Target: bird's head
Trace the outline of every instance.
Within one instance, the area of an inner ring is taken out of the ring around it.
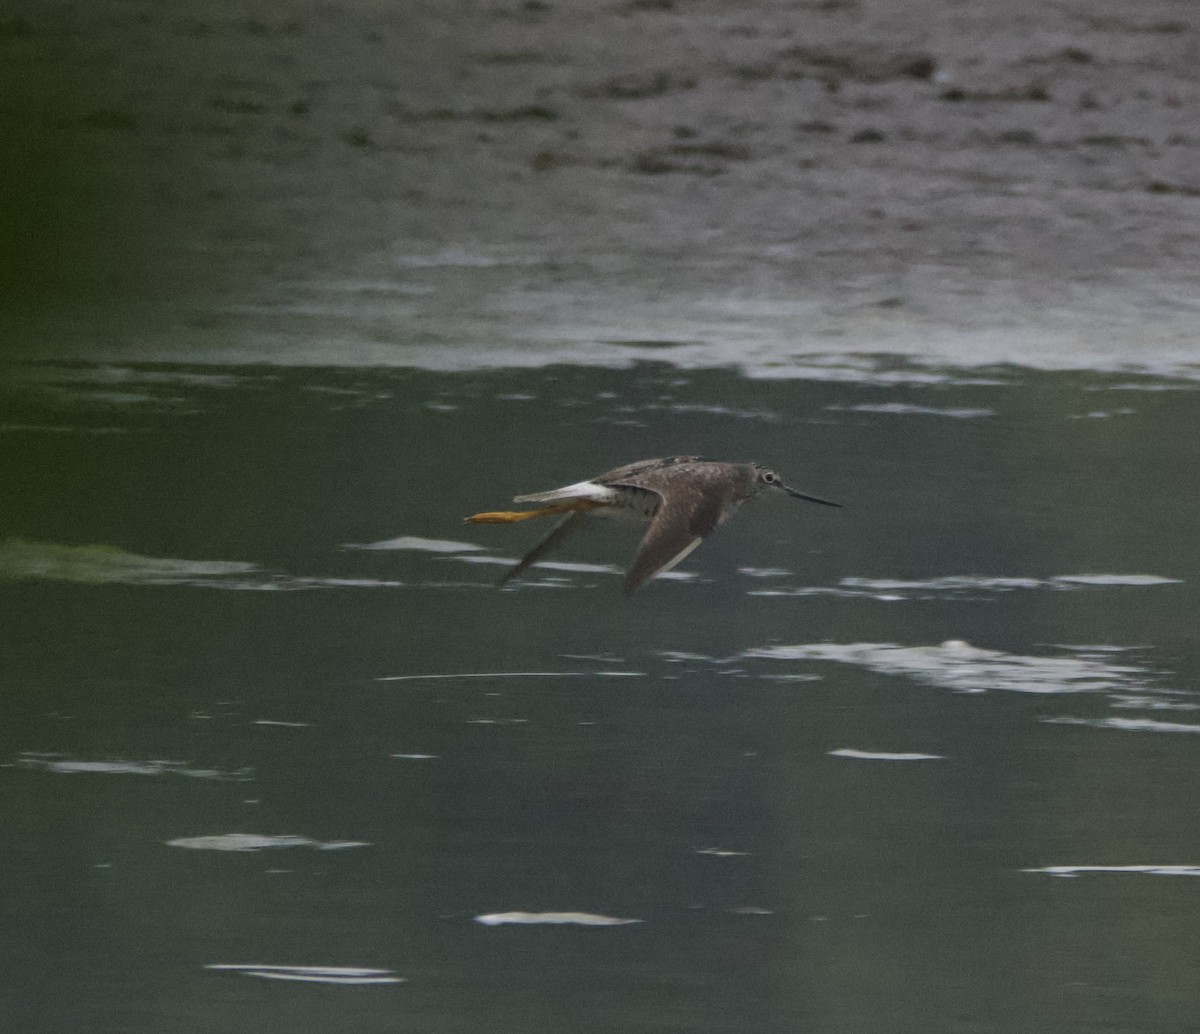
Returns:
[[[755,479],[754,488],[756,494],[769,489],[777,489],[793,497],[804,500],[828,506],[840,506],[841,504],[803,493],[787,485],[777,473],[759,464],[752,464]]]

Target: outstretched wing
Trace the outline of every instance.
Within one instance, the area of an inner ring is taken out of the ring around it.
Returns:
[[[575,511],[557,523],[553,529],[542,539],[515,565],[506,571],[497,584],[497,587],[501,587],[562,543],[582,526],[586,519],[584,511]]]
[[[685,492],[663,493],[661,503],[642,541],[639,552],[626,577],[625,590],[631,592],[654,575],[670,570],[692,552],[721,521],[724,513],[723,501],[719,496]]]

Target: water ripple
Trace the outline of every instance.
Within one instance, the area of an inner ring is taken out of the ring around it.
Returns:
[[[598,927],[625,925],[641,923],[640,919],[614,917],[582,912],[537,912],[512,911],[508,912],[483,914],[475,917],[475,922],[488,926],[494,926],[510,924],[525,925],[545,924],[550,925],[576,925]]]
[[[924,753],[886,752],[873,752],[865,751],[854,748],[841,748],[827,752],[831,756],[866,760],[903,761],[940,760],[945,756]]]
[[[304,966],[261,964],[236,964],[215,963],[204,966],[206,970],[232,972],[247,976],[265,979],[308,982],[338,985],[370,985],[393,984],[405,982],[406,978],[397,976],[393,971],[386,969],[332,966]]]
[[[15,763],[21,767],[38,769],[61,774],[105,774],[154,776],[169,775],[226,781],[250,781],[252,771],[248,768],[231,771],[191,767],[189,762],[165,760],[132,760],[128,759],[82,760],[69,758],[63,755],[24,751]]]
[[[1043,873],[1058,877],[1074,878],[1080,875],[1096,873],[1160,875],[1173,876],[1200,876],[1200,866],[1188,865],[1078,865],[1074,866],[1051,866],[1021,869],[1027,873]]]
[[[96,585],[113,584],[152,586],[187,586],[230,590],[277,591],[329,588],[369,588],[402,586],[401,582],[381,579],[297,576],[268,571],[253,562],[182,559],[139,555],[114,546],[95,544],[75,546],[15,539],[0,541],[0,579],[29,579],[63,581]]]
[[[1133,732],[1200,734],[1200,725],[1193,724],[1169,722],[1151,719],[1134,719],[1117,717],[1101,718],[1083,718],[1067,716],[1044,717],[1040,720],[1049,724],[1077,725]]]
[[[745,657],[781,660],[828,661],[856,665],[878,673],[907,677],[919,683],[947,688],[958,692],[979,693],[991,690],[1052,694],[1112,691],[1139,688],[1151,673],[1142,667],[1109,664],[1086,656],[1046,657],[1018,655],[975,647],[961,640],[950,640],[936,646],[906,646],[890,643],[819,643],[762,647],[745,651]]]
[[[390,539],[365,544],[347,543],[340,547],[345,550],[379,550],[416,551],[436,553],[452,553],[480,551],[484,548],[476,544],[462,542],[405,535]]]
[[[858,404],[849,406],[831,405],[824,407],[830,411],[845,411],[879,413],[893,415],[925,415],[946,417],[960,419],[969,419],[995,416],[997,411],[986,408],[963,408],[959,409],[930,407],[896,402],[898,403]]]
[[[233,852],[253,852],[265,849],[275,849],[301,847],[309,847],[319,850],[337,850],[370,846],[370,843],[354,841],[336,841],[324,842],[297,835],[271,835],[240,833],[201,836],[180,838],[167,841],[168,846],[196,850],[209,850]]]
[[[1044,578],[967,575],[953,575],[919,580],[847,577],[840,580],[836,586],[800,586],[750,590],[746,595],[763,596],[815,596],[824,595],[854,598],[871,598],[886,601],[960,596],[969,593],[995,593],[1023,590],[1075,591],[1099,587],[1147,587],[1182,583],[1182,579],[1152,574],[1075,574],[1053,576]],[[753,577],[763,576],[752,568],[742,572]]]

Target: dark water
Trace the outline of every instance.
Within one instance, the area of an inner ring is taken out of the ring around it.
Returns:
[[[7,1031],[221,1031],[1176,1032],[1200,1030],[1200,766],[1197,513],[1200,409],[1194,383],[1016,369],[927,371],[866,360],[801,380],[752,380],[724,371],[550,369],[471,374],[255,368],[30,366],[7,370],[0,400],[0,675],[5,693],[0,738],[0,993]],[[463,526],[461,516],[631,460],[680,451],[770,463],[803,489],[844,502],[841,512],[774,499],[749,507],[668,578],[624,598],[619,577],[637,542],[600,527],[529,578],[497,593],[495,558],[519,556],[538,528]]]

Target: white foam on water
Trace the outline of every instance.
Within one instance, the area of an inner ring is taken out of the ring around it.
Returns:
[[[749,856],[750,852],[712,847],[706,847],[704,848],[694,848],[693,853],[700,855],[704,855],[723,858],[728,857],[744,857]]]
[[[901,752],[875,752],[865,751],[854,748],[841,748],[827,752],[831,756],[867,760],[894,761],[908,761],[941,760],[945,756],[932,754]]]
[[[979,693],[994,690],[1046,694],[1122,691],[1139,688],[1150,672],[1140,667],[1112,665],[1093,658],[1025,656],[975,647],[961,640],[949,640],[939,645],[907,646],[891,643],[819,643],[762,647],[745,651],[744,657],[790,661],[826,661],[858,666],[874,672],[905,677],[922,684],[947,688],[958,692]]]
[[[215,963],[205,965],[205,970],[230,972],[263,979],[298,981],[338,985],[374,985],[403,983],[406,979],[387,969],[326,966],[298,966],[263,964],[240,964]]]
[[[165,842],[170,846],[194,850],[207,850],[233,852],[252,852],[261,850],[306,847],[324,850],[332,850],[370,846],[367,842],[339,841],[323,842],[298,835],[271,835],[240,833],[179,838]]]
[[[311,727],[311,723],[294,721],[289,721],[265,719],[257,719],[252,724],[259,726],[272,726],[292,728],[302,728]]]
[[[1074,866],[1051,866],[1021,869],[1027,873],[1042,873],[1058,877],[1074,878],[1081,875],[1106,873],[1111,874],[1133,874],[1175,876],[1200,876],[1200,866],[1190,865],[1076,865]]]
[[[419,753],[394,753],[389,756],[397,759],[414,760],[420,760],[437,759],[439,755]]]
[[[483,914],[474,917],[474,921],[486,926],[513,925],[576,925],[592,927],[605,927],[627,925],[641,923],[640,919],[614,917],[583,912],[537,912],[512,911],[508,912]]]

